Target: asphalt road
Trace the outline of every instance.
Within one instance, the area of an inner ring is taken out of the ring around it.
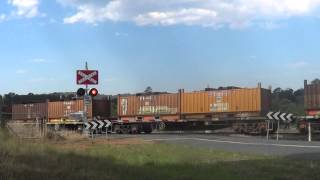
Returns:
[[[320,141],[314,142],[299,141],[287,140],[282,140],[278,141],[274,140],[268,140],[264,137],[256,136],[232,135],[225,135],[203,134],[152,134],[150,135],[112,135],[112,138],[126,137],[135,138],[139,138],[148,141],[162,142],[166,143],[182,145],[191,146],[201,148],[207,148],[217,150],[221,150],[229,152],[247,153],[261,155],[282,156],[291,158],[316,159],[320,160]]]

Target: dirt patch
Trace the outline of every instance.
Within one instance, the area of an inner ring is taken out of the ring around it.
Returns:
[[[71,149],[84,150],[92,147],[98,145],[119,145],[117,146],[126,145],[133,145],[148,144],[152,144],[152,142],[147,142],[140,139],[133,138],[119,139],[96,139],[92,140],[87,138],[81,138],[83,139],[73,140],[68,140],[68,139],[60,141],[53,142],[49,143],[60,148]]]
[[[153,142],[145,141],[141,139],[135,138],[123,138],[112,137],[112,134],[110,138],[104,137],[98,137],[94,139],[89,138],[77,133],[68,133],[58,135],[63,137],[58,140],[54,139],[55,140],[47,140],[48,144],[56,146],[60,148],[73,149],[83,150],[89,148],[90,148],[94,145],[120,145],[118,146],[125,145],[132,145],[149,144],[153,144]]]

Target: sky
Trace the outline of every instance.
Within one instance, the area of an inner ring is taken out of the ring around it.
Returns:
[[[108,94],[131,93],[140,92],[150,85],[154,91],[176,92],[180,88],[190,91],[203,89],[208,86],[213,87],[225,86],[256,87],[260,81],[263,87],[302,88],[304,79],[311,80],[320,77],[320,34],[320,0],[192,0],[59,0],[5,0],[0,2],[0,59],[1,65],[0,94],[14,92],[19,94],[75,91],[80,87],[76,85],[76,70],[83,69],[86,60],[89,64],[89,69],[99,69],[100,81],[97,87],[100,93]]]

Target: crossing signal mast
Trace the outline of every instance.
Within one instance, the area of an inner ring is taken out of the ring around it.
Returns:
[[[89,92],[89,85],[98,85],[99,80],[98,71],[96,70],[89,70],[88,65],[88,64],[86,61],[85,70],[77,70],[77,76],[76,81],[77,79],[77,85],[85,85],[85,89],[83,88],[79,88],[77,91],[77,96],[79,97],[83,97],[84,101],[84,111],[83,109],[84,117],[84,123],[86,123],[88,122],[87,115],[88,106],[90,103],[92,98],[98,95],[98,91],[96,88],[92,88]]]

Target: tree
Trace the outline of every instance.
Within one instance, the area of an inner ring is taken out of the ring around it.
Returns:
[[[297,90],[294,92],[294,95],[295,97],[300,96],[304,96],[304,89],[302,88]]]
[[[312,81],[311,80],[311,84],[315,84],[313,85],[318,84],[320,84],[320,79],[317,78],[315,79]]]
[[[292,89],[285,89],[287,90],[282,90],[279,95],[280,98],[283,99],[287,99],[291,101],[294,101],[295,99],[295,98],[293,94],[294,94],[294,90]]]
[[[280,88],[276,88],[275,90],[274,88],[273,95],[279,95],[282,91],[282,89]]]
[[[296,115],[304,115],[304,89],[299,89],[295,91],[292,89],[286,89],[284,90],[280,88],[276,88],[272,93],[272,99],[271,110],[274,111],[280,111],[284,112],[293,113]]]
[[[149,94],[153,92],[152,88],[149,86],[145,89],[144,93],[145,93]]]

